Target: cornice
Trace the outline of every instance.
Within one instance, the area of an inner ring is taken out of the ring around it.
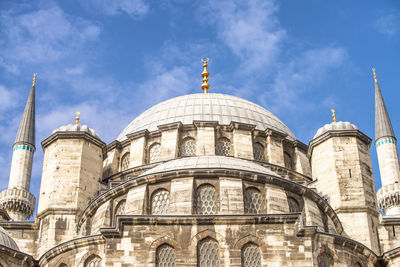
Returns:
[[[314,139],[309,142],[307,157],[311,157],[313,148],[324,142],[329,139],[335,137],[356,137],[368,145],[370,145],[372,141],[372,139],[360,131],[358,130],[330,130],[321,135]]]

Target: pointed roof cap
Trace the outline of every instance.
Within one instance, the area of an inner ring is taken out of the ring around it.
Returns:
[[[378,82],[376,76],[375,69],[373,69],[374,74],[375,86],[375,140],[377,140],[382,137],[395,137],[394,133],[388,113],[382,96]]]
[[[35,74],[33,83],[24,111],[18,130],[14,144],[17,143],[21,142],[30,144],[34,146],[35,146],[35,90],[36,74]]]

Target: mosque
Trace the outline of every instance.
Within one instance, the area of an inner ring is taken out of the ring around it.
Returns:
[[[131,122],[112,143],[106,144],[93,129],[79,123],[79,112],[74,124],[59,127],[41,142],[44,158],[37,212],[33,220],[27,221],[34,213],[36,198],[29,192],[33,157],[37,147],[35,141],[35,76],[14,144],[8,188],[0,193],[0,267],[27,266],[57,267],[198,266],[242,267],[281,266],[303,267],[380,266],[400,266],[400,172],[396,140],[375,72],[375,141],[371,139],[350,122],[337,122],[334,113],[332,123],[324,125],[307,144],[298,140],[293,132],[279,119],[263,107],[238,97],[223,94],[209,93],[207,60],[203,60],[203,93],[180,96],[163,102],[145,111]],[[372,170],[370,148],[371,144],[376,146],[382,187],[376,192]]]

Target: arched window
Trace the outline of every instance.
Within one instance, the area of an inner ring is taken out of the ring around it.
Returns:
[[[232,150],[230,140],[226,138],[221,138],[217,140],[216,145],[215,151],[216,155],[223,156],[231,156],[232,154]]]
[[[300,206],[298,202],[293,198],[292,197],[288,197],[287,199],[288,201],[289,211],[292,212],[300,212]]]
[[[85,262],[84,267],[101,267],[102,265],[102,260],[99,256],[95,255],[93,255],[89,257]]]
[[[113,214],[117,215],[121,215],[125,214],[125,206],[126,200],[121,200],[117,205],[115,209],[115,213]]]
[[[246,188],[244,194],[244,213],[247,214],[257,214],[261,213],[263,207],[263,203],[261,194],[259,190],[255,188]]]
[[[324,254],[320,254],[317,259],[318,261],[318,267],[333,267],[333,259],[326,253],[322,253]]]
[[[219,266],[219,252],[218,243],[214,240],[210,238],[206,238],[206,239],[201,240],[198,245],[198,266],[202,266],[200,267],[207,266]]]
[[[125,153],[121,160],[121,171],[123,171],[129,168],[130,158],[130,153]]]
[[[357,262],[358,263],[355,263],[354,267],[362,267],[362,265],[361,264]]]
[[[159,143],[154,143],[149,149],[149,163],[151,163],[158,162],[160,159],[160,147],[161,147]]]
[[[204,184],[199,187],[196,192],[196,210],[197,214],[207,215],[211,215],[216,214],[217,210],[217,204],[216,206],[217,196],[215,187],[209,184]]]
[[[192,138],[187,138],[183,140],[181,146],[181,155],[182,157],[187,156],[196,156],[196,143],[194,139]]]
[[[152,194],[151,201],[151,214],[156,215],[165,215],[169,214],[169,203],[170,201],[169,197],[169,193],[170,192],[165,189],[159,189]]]
[[[62,263],[57,266],[59,267],[68,267],[67,264],[63,263]],[[2,266],[0,263],[0,267]]]
[[[253,243],[247,243],[242,247],[241,254],[242,267],[261,267],[262,265],[261,259],[261,255],[259,247]]]
[[[253,147],[253,151],[254,159],[258,161],[265,161],[265,150],[263,145],[257,142],[258,143],[255,143]]]
[[[293,169],[292,160],[292,158],[288,152],[284,152],[284,163],[286,168]]]
[[[174,248],[167,244],[163,244],[158,247],[156,251],[156,267],[166,267],[175,266],[175,252]]]

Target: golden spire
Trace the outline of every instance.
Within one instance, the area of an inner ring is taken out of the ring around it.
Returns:
[[[79,114],[80,116],[80,111],[76,111],[76,115],[75,122],[76,125],[79,125],[79,119],[80,121]]]
[[[208,65],[209,64],[207,64],[209,60],[208,58],[202,58],[203,66],[204,69],[202,73],[203,80],[203,84],[201,86],[202,90],[204,90],[204,93],[208,93],[208,91],[210,87],[209,83],[208,85],[208,81],[209,73],[207,69]]]
[[[335,109],[331,109],[332,114],[333,122],[336,122],[336,118]]]
[[[34,88],[37,78],[37,73],[34,73],[33,83],[32,85]]]
[[[376,75],[375,68],[372,68],[375,82],[377,82],[377,76]]]

